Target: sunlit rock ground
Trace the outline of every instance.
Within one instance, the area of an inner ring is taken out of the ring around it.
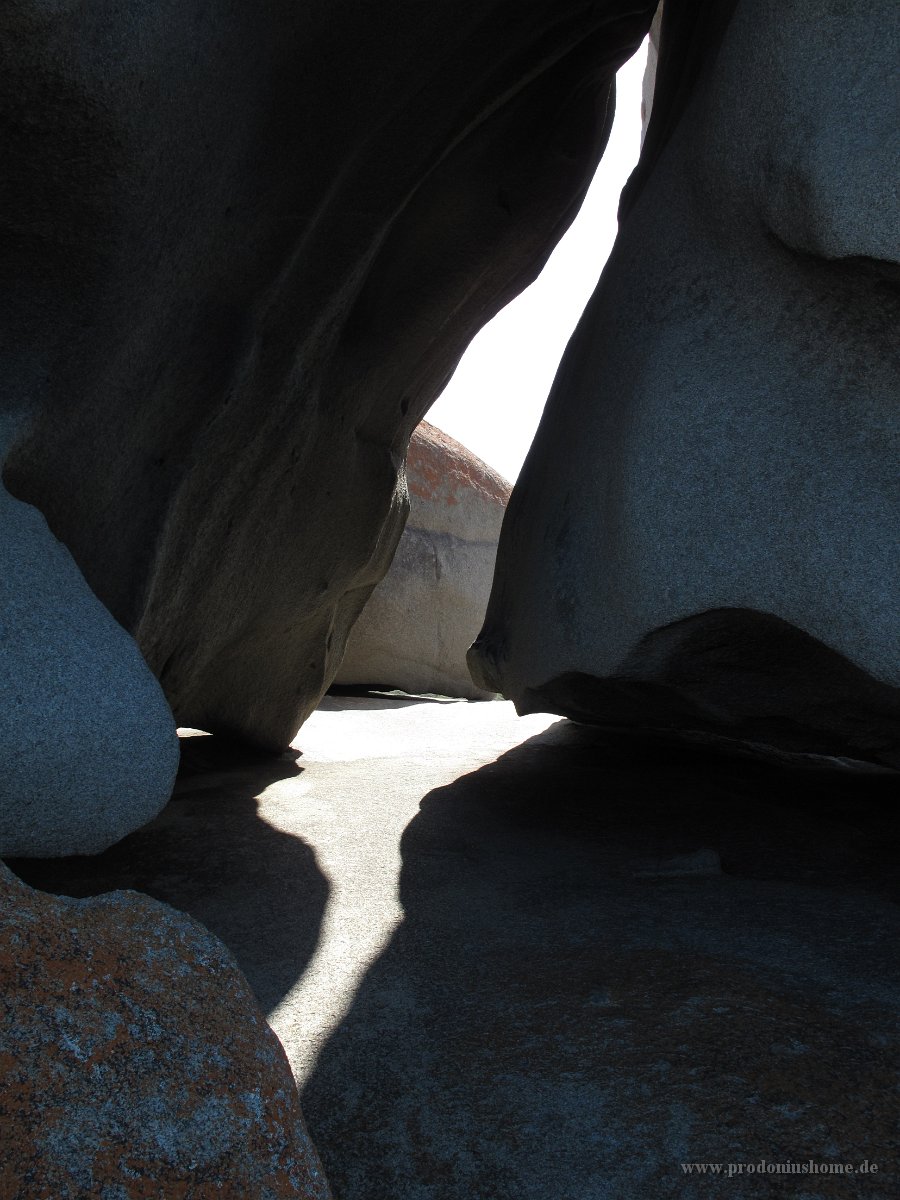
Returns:
[[[329,697],[283,758],[248,758],[204,736],[186,737],[176,797],[156,821],[97,858],[11,864],[28,882],[72,895],[133,886],[191,912],[225,941],[237,957],[291,1058],[309,1125],[339,1200],[644,1200],[649,1197],[894,1197],[900,1193],[900,1000],[897,775],[826,760],[771,758],[751,749],[603,735],[543,715],[517,719],[511,705],[376,696]],[[800,1164],[858,1166],[868,1159],[878,1173],[801,1173]],[[728,1186],[681,1169],[696,1162],[722,1163]],[[797,1165],[792,1179],[758,1170],[759,1162]]]

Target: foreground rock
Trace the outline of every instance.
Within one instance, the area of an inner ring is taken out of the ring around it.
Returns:
[[[898,127],[893,110],[870,102],[894,75],[900,47],[900,8],[891,0],[848,6],[739,0],[716,55],[723,5],[694,25],[695,46],[665,8],[657,87],[641,165],[626,194],[620,235],[603,277],[567,352],[503,526],[493,598],[473,660],[476,676],[520,705],[611,723],[687,724],[787,745],[900,763],[900,629],[898,341]]]
[[[354,620],[390,562],[406,513],[400,474],[409,437],[477,328],[533,278],[578,207],[609,133],[613,71],[638,46],[652,19],[654,0],[543,0],[524,9],[509,2],[314,6],[274,0],[260,8],[217,0],[171,0],[149,7],[135,0],[56,6],[25,0],[0,12],[0,136],[4,181],[0,260],[3,409],[30,404],[37,418],[5,467],[10,490],[42,510],[104,605],[134,635],[182,724],[283,749],[331,682]]]
[[[67,550],[53,537],[39,511],[12,499],[0,486],[0,855],[95,854],[156,815],[168,800],[179,760],[174,722],[162,692],[134,643],[91,593]]]
[[[143,896],[119,893],[84,901],[54,898],[26,887],[0,866],[0,1196],[12,1198],[175,1200],[179,1197],[230,1200],[328,1200],[329,1192],[303,1122],[295,1086],[283,1050],[258,1009],[246,981],[222,945],[192,920]]]
[[[375,590],[352,631],[336,683],[382,685],[415,693],[433,693],[471,699],[489,699],[494,694],[473,684],[466,663],[466,654],[481,626],[490,593],[498,538],[511,486],[462,445],[425,421],[413,433],[406,468],[411,511],[389,572]]]

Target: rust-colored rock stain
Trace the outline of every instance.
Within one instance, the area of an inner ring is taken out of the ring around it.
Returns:
[[[329,1192],[303,1122],[295,1085],[283,1049],[264,1020],[247,983],[223,946],[196,921],[138,893],[120,892],[84,901],[45,895],[26,886],[0,866],[0,1200],[61,1200],[92,1197],[120,1200],[327,1199]]]
[[[416,428],[410,443],[407,462],[408,485],[410,493],[426,500],[443,503],[449,506],[458,504],[462,493],[473,491],[504,505],[508,502],[511,491],[509,483],[474,455],[467,448],[433,425],[423,421]]]

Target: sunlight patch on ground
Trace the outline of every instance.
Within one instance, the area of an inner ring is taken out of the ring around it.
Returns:
[[[439,701],[327,696],[321,708],[306,722],[294,742],[303,772],[299,778],[271,783],[258,795],[259,817],[283,832],[303,838],[312,848],[331,889],[315,953],[301,979],[267,1017],[288,1052],[300,1087],[311,1074],[320,1051],[347,1013],[369,968],[387,946],[404,916],[397,889],[402,863],[399,842],[427,793],[481,767],[559,719],[542,713],[519,718],[510,702],[444,704]],[[285,901],[302,904],[304,897],[287,895]]]

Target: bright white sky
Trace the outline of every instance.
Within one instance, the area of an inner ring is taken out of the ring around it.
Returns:
[[[620,192],[637,161],[640,147],[642,78],[647,55],[647,41],[617,75],[616,117],[608,145],[579,214],[553,253],[539,278],[484,327],[471,343],[446,389],[428,412],[426,419],[457,439],[510,481],[515,481],[537,427],[559,360],[608,258],[617,229],[616,214]]]

